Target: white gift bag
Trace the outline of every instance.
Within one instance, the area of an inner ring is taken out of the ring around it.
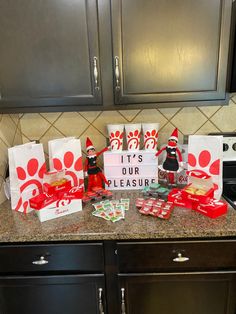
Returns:
[[[193,135],[189,136],[188,155],[188,169],[189,171],[194,169],[199,170],[203,173],[210,175],[214,184],[215,188],[214,196],[216,199],[220,199],[222,192],[223,183],[222,182],[223,160],[223,136]]]
[[[71,180],[72,186],[84,186],[84,181],[83,170],[82,159],[81,144],[80,140],[73,137],[67,137],[49,141],[48,143],[49,149],[49,163],[51,171],[59,171],[63,169],[67,169],[65,173],[67,178]]]
[[[35,144],[35,142],[32,142],[21,145],[16,146],[8,149],[9,167],[10,186],[11,202],[11,208],[14,210],[26,213],[30,211],[29,203],[29,199],[33,197],[42,192],[42,183],[43,175],[46,171],[45,158],[42,144]]]

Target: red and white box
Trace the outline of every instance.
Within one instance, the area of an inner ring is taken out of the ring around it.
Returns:
[[[209,203],[205,204],[199,204],[195,207],[193,207],[194,210],[202,214],[211,218],[216,218],[222,215],[227,213],[228,206],[227,203],[224,202],[220,200],[212,199]]]
[[[214,198],[214,184],[213,184],[211,176],[204,174],[200,171],[196,170],[191,170],[193,171],[188,171],[187,173],[189,177],[189,184],[183,189],[181,194],[182,194],[183,199],[189,200],[190,201],[194,203],[199,203],[204,204],[208,203],[210,199]]]
[[[35,197],[30,199],[30,207],[35,210],[38,217],[41,222],[60,217],[77,212],[82,210],[83,187],[72,187],[69,191],[59,194],[49,195],[45,193],[40,194]]]
[[[189,199],[185,198],[184,198],[182,194],[183,190],[177,188],[173,188],[168,195],[168,201],[173,202],[174,205],[181,207],[192,208],[192,203]]]
[[[56,218],[57,218],[70,214],[77,212],[82,210],[82,200],[80,199],[76,199],[72,200],[68,199],[61,199],[47,206],[40,209],[35,209],[35,211],[40,221],[42,222]]]

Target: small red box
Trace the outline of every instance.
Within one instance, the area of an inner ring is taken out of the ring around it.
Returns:
[[[29,200],[30,206],[33,209],[39,210],[40,209],[51,204],[56,201],[57,201],[57,196],[55,195],[48,195],[44,193],[43,193],[34,197]]]
[[[43,189],[45,193],[50,194],[57,194],[59,192],[66,192],[70,190],[72,186],[71,185],[71,181],[67,180],[65,183],[58,185],[53,186],[48,183],[44,183],[43,185]]]
[[[182,194],[183,190],[175,188],[173,189],[172,189],[168,195],[168,201],[173,202],[175,206],[190,208],[191,210],[192,206],[192,202],[186,198],[184,198]]]
[[[227,203],[224,202],[220,200],[211,199],[209,203],[205,204],[198,204],[195,206],[193,206],[193,209],[198,212],[202,214],[211,218],[216,218],[226,213],[227,213],[228,206]]]
[[[58,197],[58,198],[71,199],[82,199],[83,195],[83,187],[81,186],[73,186],[75,187],[71,187],[68,191],[67,189],[65,193],[65,191],[61,191],[57,193]]]

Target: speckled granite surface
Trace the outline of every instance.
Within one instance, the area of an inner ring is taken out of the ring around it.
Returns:
[[[197,238],[236,237],[236,211],[229,207],[228,214],[215,219],[211,219],[191,210],[182,208],[175,208],[170,219],[166,221],[153,217],[140,215],[131,200],[130,210],[126,214],[126,219],[115,223],[90,215],[93,209],[91,205],[86,205],[82,211],[77,213],[45,222],[40,223],[37,217],[32,213],[26,215],[11,211],[9,201],[0,206],[0,242],[4,243],[9,242],[32,242],[63,241],[96,240],[149,239]],[[114,198],[129,197],[134,200],[138,196],[138,192],[116,192]]]

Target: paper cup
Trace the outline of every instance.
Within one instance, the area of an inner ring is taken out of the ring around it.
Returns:
[[[123,147],[124,128],[124,125],[122,124],[108,124],[107,127],[109,136],[109,140],[112,152],[113,151],[121,151]]]
[[[142,125],[144,141],[144,149],[147,151],[155,151],[157,150],[158,134],[159,127],[159,123],[143,123]]]
[[[129,151],[135,151],[139,150],[140,146],[141,128],[141,124],[125,124],[126,135],[127,143],[127,147]]]

